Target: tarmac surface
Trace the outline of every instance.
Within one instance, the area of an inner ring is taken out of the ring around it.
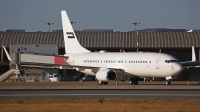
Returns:
[[[35,89],[30,90],[26,89],[22,89],[24,90],[0,90],[0,99],[10,99],[32,98],[96,98],[100,97],[109,98],[174,98],[172,99],[177,98],[200,98],[200,91],[198,90],[188,89],[190,90],[182,89],[175,89],[177,90],[170,89],[166,90],[158,89],[148,90],[150,89],[127,89],[123,90],[119,89],[77,89],[59,89],[61,90],[53,89],[39,89],[41,90]]]
[[[58,82],[0,82],[0,90],[12,90],[29,89],[69,89],[195,89],[200,90],[200,85],[198,81],[189,81],[191,82],[185,81],[173,81],[172,80],[171,85],[165,85],[165,81],[161,81],[157,82],[156,81],[146,82],[141,81],[140,80],[139,85],[129,85],[129,82],[127,81],[117,81],[119,82],[111,81],[107,84],[109,85],[99,85],[97,81],[82,81],[84,82],[76,81],[62,81]]]

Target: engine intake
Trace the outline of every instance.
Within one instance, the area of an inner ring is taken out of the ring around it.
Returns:
[[[100,69],[96,74],[96,76],[97,80],[102,81],[106,81],[106,82],[110,80],[115,80],[117,75],[115,71],[105,68],[104,69]]]

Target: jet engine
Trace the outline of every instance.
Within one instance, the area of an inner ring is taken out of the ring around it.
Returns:
[[[100,69],[96,74],[96,79],[103,82],[108,82],[110,80],[115,80],[117,75],[115,71],[108,69]]]

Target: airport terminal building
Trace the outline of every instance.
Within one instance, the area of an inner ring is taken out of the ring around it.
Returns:
[[[158,52],[170,54],[174,56],[180,60],[178,61],[190,61],[192,57],[192,51],[191,47],[194,46],[196,55],[197,61],[200,61],[200,32],[183,32],[185,31],[177,32],[161,32],[156,31],[152,32],[139,32],[138,37],[139,35],[139,52]],[[12,59],[14,60],[18,57],[14,54],[18,51],[21,52],[43,53],[53,55],[61,55],[65,54],[63,34],[62,32],[0,32],[0,44],[4,46],[6,47],[10,54]],[[105,50],[109,52],[136,52],[137,48],[136,47],[136,32],[124,32],[102,31],[92,31],[77,31],[76,35],[81,45],[87,49],[93,52],[98,52],[102,50]],[[70,77],[71,74],[80,74],[73,71],[54,68],[37,68],[32,67],[32,69],[27,69],[25,73],[26,76],[30,76],[30,74],[36,74],[33,76],[39,75],[43,76],[42,80],[47,80],[45,78],[47,74],[57,73],[65,76],[66,77]],[[2,46],[0,48],[1,52],[0,53],[0,74],[2,74],[9,70],[13,68],[13,64],[9,62],[4,51],[3,51]],[[190,74],[195,74],[200,76],[200,68],[194,68],[190,69],[184,69],[182,73],[179,75],[177,80],[187,80]],[[44,61],[36,58],[32,59],[27,55],[22,58],[27,60],[29,59],[34,60]],[[23,57],[19,57],[17,58],[21,58]]]

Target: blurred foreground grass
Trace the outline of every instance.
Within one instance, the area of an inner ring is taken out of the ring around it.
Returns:
[[[143,111],[141,112],[148,111],[154,112],[157,111],[178,112],[188,112],[186,111],[196,112],[194,111],[200,112],[200,99],[174,99],[152,98],[103,98],[99,97],[97,98],[57,98],[53,99],[55,98],[27,99],[20,99],[22,98],[14,99],[0,99],[0,112],[53,112],[105,112],[103,111],[110,112],[132,112]]]

